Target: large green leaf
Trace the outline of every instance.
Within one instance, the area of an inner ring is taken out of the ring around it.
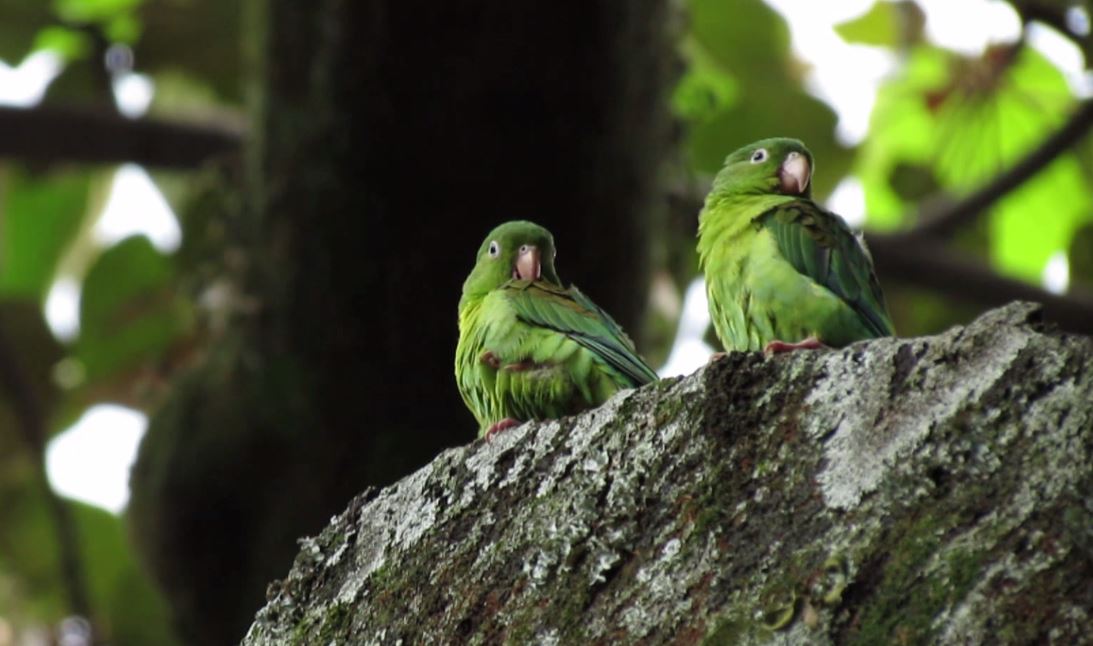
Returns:
[[[771,84],[787,77],[786,63],[789,50],[789,31],[784,21],[775,11],[765,4],[756,0],[729,2],[722,0],[689,0],[688,7],[691,23],[691,34],[716,64],[727,70],[745,86]]]
[[[100,509],[74,502],[69,502],[76,520],[95,629],[99,640],[120,646],[152,644],[170,646],[175,640],[170,628],[169,612],[165,602],[134,558],[133,548],[127,539],[125,520]]]
[[[1036,178],[999,203],[990,217],[991,258],[996,267],[1015,276],[1024,278],[1032,282],[1039,282],[1045,266],[1052,255],[1058,252],[1066,252],[1071,240],[1082,224],[1093,221],[1093,200],[1089,180],[1072,157],[1064,156],[1039,174]]]
[[[55,524],[50,514],[39,463],[28,451],[22,451],[15,456],[6,456],[0,474],[0,581],[6,581],[9,585],[0,587],[0,601],[8,618],[28,623],[33,622],[50,622],[68,614],[66,597],[62,586],[58,555],[59,551]]]
[[[136,12],[144,0],[53,0],[53,6],[56,16],[66,22],[76,24],[96,24],[107,39],[113,42],[134,43],[140,34],[140,26]]]
[[[1014,50],[1003,46],[990,49],[980,58],[969,59],[929,46],[914,49],[901,76],[880,90],[869,133],[855,167],[865,189],[867,209],[871,225],[890,228],[902,224],[904,215],[914,209],[906,188],[907,168],[915,169],[917,176],[935,180],[946,193],[959,197],[990,181],[998,172],[1010,167],[1060,125],[1076,103],[1062,74],[1038,52],[1025,46]],[[1068,153],[998,203],[989,215],[990,255],[995,266],[1005,272],[1037,283],[1049,257],[1068,248],[1071,237],[1093,210],[1089,171]]]
[[[56,548],[53,522],[47,512],[40,455],[34,449],[43,444],[57,393],[52,377],[52,368],[61,356],[61,350],[45,323],[37,300],[0,300],[0,334],[4,348],[3,369],[13,377],[16,387],[0,386],[0,607],[5,615],[15,614],[40,619],[53,616],[63,610],[64,600],[57,587]],[[26,410],[29,415],[16,413],[18,409]]]
[[[15,295],[40,298],[48,291],[59,260],[66,247],[78,233],[88,212],[87,204],[90,181],[88,172],[68,170],[42,174],[31,174],[16,164],[6,164],[0,174],[0,297]]]
[[[170,259],[158,252],[145,236],[134,236],[126,239],[104,252],[89,271],[84,283],[80,308],[81,333],[75,348],[75,355],[84,365],[88,381],[92,382],[125,371],[138,368],[150,361],[158,359],[188,328],[188,310],[185,303],[175,295],[173,284],[174,271]]]
[[[0,473],[0,583],[0,605],[7,620],[19,628],[35,625],[54,625],[73,612],[69,604],[68,582],[62,572],[58,526],[36,464],[28,457],[17,467],[10,463]],[[127,539],[123,520],[105,511],[76,502],[60,501],[72,521],[72,538],[78,547],[76,554],[83,591],[89,601],[96,643],[111,643],[119,646],[175,643],[165,602],[137,564]]]
[[[800,138],[810,147],[821,169],[814,178],[817,195],[821,197],[830,191],[848,168],[851,154],[835,140],[836,114],[827,104],[801,90],[800,75],[803,69],[790,53],[788,28],[781,16],[760,1],[724,2],[719,0],[690,0],[691,31],[682,44],[682,53],[690,67],[673,96],[675,111],[687,120],[686,150],[692,169],[705,173],[713,173],[719,170],[726,156],[738,147],[764,137],[789,136]]]
[[[869,11],[859,17],[836,26],[835,30],[846,42],[851,43],[890,47],[898,47],[921,40],[925,19],[924,15],[916,3],[911,0],[894,1],[878,0]]]
[[[804,141],[814,154],[818,169],[815,178],[815,191],[819,197],[827,194],[848,169],[851,158],[848,151],[840,146],[833,136],[838,117],[829,106],[791,85],[776,85],[747,92],[736,105],[700,122],[691,124],[687,136],[687,149],[693,168],[712,174],[721,168],[725,157],[735,149],[763,137],[780,136],[796,137]]]
[[[683,53],[688,63],[687,69],[674,90],[671,101],[673,111],[679,116],[691,122],[702,122],[719,112],[726,110],[736,102],[739,91],[737,82],[727,70],[720,67],[695,39],[689,38],[684,42]]]

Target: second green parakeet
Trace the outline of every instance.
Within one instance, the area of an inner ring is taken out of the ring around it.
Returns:
[[[476,265],[464,283],[459,308],[459,337],[455,361],[455,374],[460,393],[480,425],[480,435],[489,435],[527,420],[556,418],[600,405],[618,390],[639,386],[657,379],[655,372],[636,354],[635,347],[615,321],[575,287],[563,288],[554,268],[555,248],[553,238],[547,229],[525,220],[502,223],[490,233],[478,251]]]
[[[842,219],[811,200],[812,155],[799,140],[784,138],[759,140],[730,154],[716,178],[699,217],[698,250],[707,288],[710,312],[717,335],[727,350],[765,350],[777,352],[805,347],[842,346],[858,340],[893,335],[894,329],[867,250]]]

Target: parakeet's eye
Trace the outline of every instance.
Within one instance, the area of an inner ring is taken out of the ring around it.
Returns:
[[[521,246],[519,250],[520,254],[523,254],[528,252],[528,244],[527,246],[526,244]]]
[[[488,253],[491,258],[495,258],[499,256],[500,252],[500,244],[496,241],[491,241],[489,248]]]
[[[750,159],[751,163],[756,164],[761,163],[767,160],[768,156],[767,150],[763,148],[760,148],[754,151]]]

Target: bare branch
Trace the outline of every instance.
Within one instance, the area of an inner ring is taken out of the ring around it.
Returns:
[[[1044,305],[1045,318],[1058,324],[1064,329],[1085,334],[1093,334],[1093,294],[1078,291],[1064,296],[1051,293],[1028,283],[1001,276],[987,267],[955,253],[938,241],[901,235],[868,234],[868,243],[873,252],[874,261],[882,282],[903,282],[925,287],[945,296],[989,306],[997,306],[1016,300],[1036,301]]]
[[[923,216],[922,221],[904,235],[908,237],[947,237],[961,226],[970,223],[984,210],[1021,185],[1082,139],[1093,125],[1093,99],[1081,103],[1064,125],[1014,166],[996,176],[987,184],[963,199],[943,209],[932,217]]]
[[[0,157],[11,157],[44,162],[66,161],[100,163],[134,162],[154,167],[182,169],[195,167],[209,157],[235,151],[240,147],[243,134],[241,130],[218,125],[196,125],[152,119],[132,119],[102,111],[67,109],[42,106],[31,109],[0,107]]]

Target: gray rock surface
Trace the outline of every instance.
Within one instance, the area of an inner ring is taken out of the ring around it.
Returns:
[[[1079,643],[1090,638],[1093,606],[1093,339],[1044,331],[1035,305],[1014,303],[936,337],[876,340],[835,351],[798,352],[768,359],[757,353],[733,353],[694,374],[619,394],[602,408],[573,418],[523,425],[492,440],[446,451],[426,467],[381,491],[364,492],[317,537],[306,539],[288,578],[273,585],[243,644],[337,644],[512,643],[569,644],[904,643]]]

